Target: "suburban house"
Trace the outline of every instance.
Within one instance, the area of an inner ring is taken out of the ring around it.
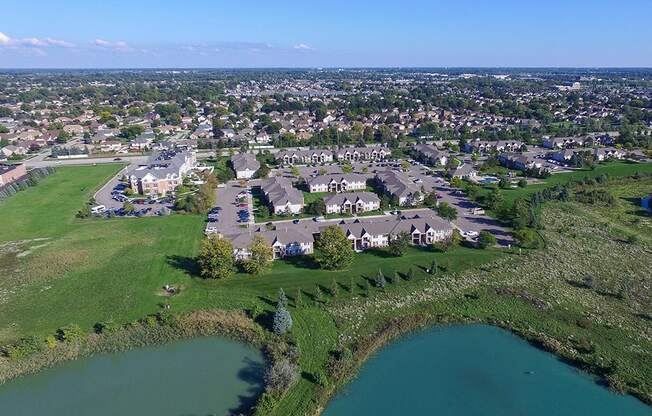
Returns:
[[[118,152],[122,150],[123,146],[122,142],[113,140],[105,140],[100,146],[100,151],[103,152]]]
[[[566,163],[570,161],[573,157],[576,154],[580,152],[580,151],[572,149],[562,149],[564,150],[559,150],[553,153],[550,157],[554,160],[562,163]]]
[[[391,150],[387,147],[376,147],[343,148],[336,152],[336,158],[340,161],[358,161],[362,160],[371,161],[383,160],[391,154]]]
[[[422,162],[433,165],[438,166],[445,166],[448,160],[448,155],[444,152],[440,151],[435,145],[425,144],[420,144],[413,147],[414,150],[419,153],[419,158]]]
[[[333,161],[333,152],[326,150],[298,150],[296,151],[283,151],[276,154],[276,160],[284,165],[305,164],[313,164],[331,162]]]
[[[317,176],[308,180],[309,192],[329,192],[334,193],[347,192],[361,190],[365,190],[366,186],[366,178],[364,175],[351,173],[349,174],[330,174]]]
[[[574,147],[579,147],[584,146],[586,139],[583,137],[559,137],[551,138],[544,135],[543,147],[554,149],[562,149]]]
[[[253,153],[240,153],[238,154],[234,154],[231,158],[231,164],[236,174],[236,179],[250,179],[260,167],[260,164]]]
[[[422,202],[425,196],[421,190],[407,175],[391,170],[388,170],[377,173],[375,178],[377,182],[387,194],[395,198],[400,206],[410,205],[414,205]]]
[[[15,181],[25,176],[27,172],[24,164],[0,164],[0,186],[3,186]]]
[[[290,256],[313,254],[314,238],[312,233],[301,230],[289,229],[281,229],[283,230],[267,231],[259,230],[255,232],[244,233],[238,234],[230,238],[236,260],[245,260],[251,256],[249,249],[253,237],[257,234],[262,235],[272,248],[274,260]]]
[[[167,152],[154,153],[151,157],[150,162],[146,165],[139,166],[128,174],[130,185],[133,191],[143,195],[154,196],[164,196],[175,189],[182,184],[183,178],[196,164],[196,154],[192,151],[165,151]]]
[[[23,155],[27,154],[28,150],[29,149],[19,145],[8,145],[0,149],[0,153],[6,157],[10,157],[13,155]]]
[[[261,190],[272,212],[277,215],[296,214],[300,213],[304,206],[304,202],[303,193],[293,187],[289,179],[281,177],[272,177],[261,181]]]
[[[527,156],[519,153],[501,153],[498,158],[499,162],[505,167],[519,170],[539,169],[543,166],[542,162],[538,160],[531,156]]]
[[[332,194],[324,197],[324,200],[327,214],[337,213],[338,214],[353,214],[372,211],[380,209],[380,200],[377,195],[371,192],[348,192],[346,193]]]
[[[462,179],[473,178],[477,176],[477,170],[470,164],[462,164],[456,168],[448,170],[447,174],[452,178],[457,178]]]
[[[142,133],[131,141],[130,146],[129,144],[130,149],[135,150],[141,151],[146,150],[150,148],[156,136],[153,131],[149,130]]]
[[[594,153],[595,157],[598,161],[601,161],[609,159],[621,159],[627,154],[623,150],[611,147],[612,148],[596,148]]]
[[[385,219],[357,219],[351,223],[340,224],[351,243],[354,250],[359,252],[371,248],[388,246],[390,240],[396,238],[398,234],[404,232],[410,235],[410,244],[420,246],[425,246],[451,238],[453,231],[452,225],[429,210],[423,210],[416,213],[407,214],[397,218]]]
[[[520,150],[523,145],[523,141],[513,140],[489,141],[476,139],[466,143],[463,150],[468,153],[472,153],[509,152],[514,152]]]
[[[353,250],[359,252],[372,248],[385,247],[401,233],[407,233],[410,237],[410,245],[425,246],[452,238],[453,226],[448,222],[439,217],[432,210],[420,210],[399,216],[366,218],[362,217],[346,220],[335,223],[343,231],[350,242]],[[255,234],[261,234],[272,248],[275,259],[291,256],[309,254],[313,253],[314,243],[323,229],[334,224],[316,223],[311,222],[302,227],[278,229],[273,231],[266,231],[263,227],[250,232],[224,236],[231,240],[236,260],[243,260],[250,257],[249,247]]]

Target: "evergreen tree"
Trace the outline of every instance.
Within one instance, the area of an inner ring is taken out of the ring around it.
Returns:
[[[298,308],[303,306],[303,300],[302,296],[301,289],[297,289],[296,295],[295,298],[295,307],[297,307]]]
[[[397,272],[395,272],[392,281],[392,283],[399,283],[401,279],[399,273]]]
[[[338,296],[339,292],[339,288],[338,284],[334,279],[331,284],[331,286],[330,290],[331,294],[334,298]]]
[[[315,294],[315,300],[318,302],[322,302],[323,300],[323,294],[320,286],[318,285],[316,285]]]
[[[384,288],[386,284],[386,279],[382,271],[382,270],[379,269],[378,273],[375,279],[375,286],[380,288]]]
[[[274,314],[273,321],[273,332],[278,335],[282,335],[286,333],[291,327],[293,322],[290,314],[286,308],[281,304],[279,303]]]
[[[288,300],[283,288],[279,288],[278,294],[277,305],[277,306],[281,306],[285,308],[287,308],[288,304]]]
[[[430,267],[430,273],[431,275],[435,275],[437,272],[437,264],[436,260],[433,260]]]
[[[407,276],[406,276],[408,281],[412,280],[414,276],[414,272],[412,267],[410,267],[408,271]]]

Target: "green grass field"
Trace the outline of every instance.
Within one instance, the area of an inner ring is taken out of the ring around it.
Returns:
[[[543,211],[545,249],[520,254],[455,247],[445,254],[412,247],[404,257],[389,257],[384,250],[356,255],[354,262],[346,271],[321,271],[308,257],[275,262],[270,271],[259,276],[239,275],[220,281],[198,279],[193,260],[203,235],[204,217],[173,215],[167,217],[100,220],[77,220],[73,216],[95,189],[118,170],[118,166],[64,167],[38,185],[0,203],[0,218],[8,220],[0,231],[0,345],[26,335],[47,336],[63,325],[76,323],[89,333],[96,321],[130,322],[161,310],[161,303],[169,303],[173,313],[207,309],[249,309],[256,304],[271,312],[280,286],[287,292],[294,324],[289,337],[301,348],[299,381],[273,407],[256,414],[311,415],[334,392],[316,384],[312,375],[327,372],[335,352],[344,345],[353,351],[357,360],[363,359],[365,341],[379,339],[382,327],[420,317],[423,323],[480,321],[507,326],[532,339],[551,341],[557,353],[597,372],[606,365],[611,366],[610,380],[643,397],[652,397],[649,309],[650,261],[649,216],[639,213],[636,197],[650,189],[650,180],[610,182],[609,189],[618,199],[618,206],[608,209],[572,203],[549,203]],[[619,163],[600,166],[593,171],[552,176],[547,184],[606,173],[612,177],[652,171],[652,166]],[[389,281],[386,287],[365,289],[365,279],[373,278],[381,269]],[[164,297],[161,290],[166,283],[180,288],[180,293],[172,298]],[[498,287],[524,291],[531,297],[500,295]],[[416,272],[413,280],[392,281],[396,270],[404,276],[411,267]],[[329,375],[332,386],[340,386],[355,369],[355,364],[342,378]],[[435,276],[427,275],[424,270],[435,259],[442,270]],[[546,184],[505,192],[526,196]],[[622,236],[635,231],[642,238],[633,244]],[[589,288],[576,284],[590,274],[594,283]],[[593,349],[573,352],[579,340]],[[304,306],[295,308],[295,297],[300,291]],[[328,293],[334,280],[338,287],[337,297]],[[534,305],[533,297],[550,306],[543,309]],[[324,294],[320,302],[313,298],[319,287]]]
[[[14,196],[0,205],[0,218],[7,218],[12,227],[4,227],[0,233],[0,242],[11,243],[12,250],[0,252],[0,326],[0,344],[27,334],[47,335],[63,325],[76,322],[88,330],[98,321],[111,320],[122,323],[137,319],[160,310],[160,303],[168,300],[174,311],[188,311],[205,308],[248,308],[257,303],[267,307],[282,286],[291,298],[301,289],[305,301],[310,302],[318,284],[325,293],[336,279],[345,293],[353,277],[358,295],[362,292],[365,278],[371,278],[381,269],[390,278],[396,270],[405,274],[411,266],[415,269],[415,281],[424,278],[423,268],[428,267],[433,258],[454,272],[496,258],[500,253],[458,247],[445,254],[413,248],[402,258],[388,257],[384,251],[357,255],[354,264],[346,271],[333,272],[322,270],[306,258],[277,261],[269,272],[257,277],[241,274],[223,281],[208,281],[197,278],[193,259],[203,235],[204,217],[188,215],[174,215],[166,217],[128,218],[80,220],[73,218],[76,212],[98,188],[120,168],[115,165],[64,167],[38,185]],[[172,298],[161,297],[161,289],[166,283],[181,288],[180,294]]]
[[[202,232],[204,221],[200,217],[175,215],[164,218],[93,220],[78,220],[74,218],[75,213],[97,188],[120,169],[114,165],[92,166],[61,168],[37,186],[19,193],[0,204],[0,217],[12,224],[0,230],[0,241],[5,243],[4,253],[0,252],[0,266],[5,265],[0,277],[0,343],[28,334],[46,334],[67,323],[78,323],[88,329],[99,320],[129,321],[156,311],[161,300],[157,293],[161,286],[167,283],[180,285],[187,281],[185,272],[172,263],[174,256],[192,256],[197,248]],[[22,243],[8,244],[19,240],[29,240]]]
[[[526,198],[534,193],[552,185],[560,184],[586,177],[595,177],[606,174],[612,177],[617,177],[634,175],[637,172],[644,173],[648,173],[652,172],[652,163],[643,164],[627,162],[612,162],[599,165],[593,170],[586,169],[571,172],[554,174],[542,181],[542,183],[529,185],[524,188],[518,188],[504,189],[503,194],[506,201],[511,202],[519,198]],[[481,186],[480,195],[485,195],[495,188],[491,185]]]

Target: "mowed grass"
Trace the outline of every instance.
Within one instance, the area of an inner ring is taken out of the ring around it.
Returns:
[[[373,287],[373,280],[381,269],[389,282],[394,277],[395,271],[399,273],[403,284],[408,285],[430,277],[425,271],[435,259],[439,268],[445,268],[447,272],[455,272],[479,265],[494,259],[503,253],[496,251],[456,247],[445,253],[435,252],[428,249],[410,248],[403,257],[389,257],[385,251],[367,252],[357,254],[352,265],[345,270],[333,271],[319,269],[309,258],[294,258],[274,262],[271,270],[259,276],[239,274],[227,279],[217,281],[194,279],[192,289],[172,299],[174,307],[184,309],[218,307],[249,307],[262,301],[263,305],[270,306],[275,303],[279,287],[283,288],[292,302],[300,290],[304,304],[314,304],[318,286],[326,299],[330,298],[329,292],[335,281],[339,290],[339,296],[360,296],[365,294],[365,281],[369,281]],[[409,282],[404,279],[411,267],[414,273],[414,280]],[[353,293],[349,292],[353,281]]]
[[[122,168],[123,164],[106,164],[97,166],[81,166],[72,168],[64,167],[58,168],[56,173],[46,178],[37,186],[26,189],[0,203],[0,216],[3,224],[0,228],[0,242],[24,239],[52,237],[60,236],[70,229],[74,219],[74,215],[89,198],[96,192],[99,187]]]
[[[396,271],[404,276],[410,268],[414,269],[414,283],[426,278],[425,268],[429,267],[433,259],[452,272],[474,266],[499,256],[500,252],[479,250],[457,247],[446,253],[436,253],[428,250],[411,248],[404,257],[389,257],[385,251],[360,253],[348,270],[332,272],[319,269],[310,258],[297,258],[275,262],[270,270],[259,276],[237,274],[230,278],[217,281],[203,280],[198,276],[194,259],[202,239],[205,220],[203,216],[170,215],[166,217],[98,219],[83,220],[75,219],[75,214],[94,192],[122,166],[100,166],[63,167],[37,186],[14,196],[0,205],[0,217],[8,219],[0,234],[0,242],[34,239],[47,239],[25,243],[22,249],[29,254],[15,259],[0,281],[0,345],[28,334],[46,336],[65,324],[76,323],[90,332],[95,323],[112,320],[117,323],[126,323],[160,311],[163,303],[169,303],[173,312],[218,308],[249,308],[256,304],[271,309],[279,288],[283,287],[292,301],[299,289],[306,305],[320,306],[313,298],[318,284],[326,300],[333,281],[338,281],[340,297],[364,295],[365,280],[373,279],[380,268],[390,281]],[[181,293],[171,298],[163,296],[162,289],[166,283],[179,288]],[[349,292],[352,279],[354,283],[353,293]]]
[[[25,245],[25,249],[31,249],[31,253],[17,260],[17,270],[0,277],[0,288],[10,292],[0,303],[0,344],[27,334],[47,334],[68,323],[76,323],[88,330],[98,321],[111,320],[126,322],[157,311],[162,300],[160,289],[165,284],[184,285],[188,280],[185,271],[174,262],[175,256],[194,256],[201,238],[204,221],[202,217],[175,215],[163,218],[95,220],[78,220],[74,218],[75,213],[97,188],[118,171],[120,167],[103,165],[91,167],[64,167],[35,187],[16,195],[0,205],[0,217],[8,220],[0,233],[0,241],[6,241],[44,238],[48,239]]]

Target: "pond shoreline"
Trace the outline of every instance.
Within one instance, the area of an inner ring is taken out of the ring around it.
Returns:
[[[242,311],[200,311],[173,317],[174,323],[163,323],[152,326],[145,324],[130,324],[115,332],[104,334],[92,334],[82,343],[60,343],[55,347],[17,361],[0,360],[0,385],[19,377],[25,376],[66,362],[105,353],[123,352],[141,347],[160,345],[179,340],[208,336],[218,336],[237,341],[261,350],[268,366],[272,357],[267,352],[274,344],[285,343],[257,324]],[[357,378],[363,365],[383,347],[403,337],[424,330],[456,325],[485,324],[505,329],[538,349],[549,352],[562,361],[594,377],[596,382],[618,393],[631,395],[647,405],[652,406],[651,398],[627,386],[623,389],[614,389],[605,376],[605,369],[592,366],[585,362],[575,353],[545,334],[519,327],[508,321],[480,320],[446,316],[433,316],[426,314],[414,314],[400,318],[393,318],[383,321],[373,333],[354,345],[351,360],[346,363],[333,359],[328,365],[329,375],[333,382],[316,388],[315,395],[315,415],[321,414],[332,399],[347,385]],[[241,409],[248,414],[258,414],[255,403],[250,409]],[[262,394],[256,400],[257,404],[266,395]]]
[[[60,342],[51,348],[47,347],[42,351],[20,359],[0,359],[0,386],[21,377],[37,374],[41,371],[75,360],[88,358],[99,355],[125,352],[141,348],[166,344],[176,341],[204,337],[216,336],[239,342],[262,352],[266,368],[275,358],[269,352],[284,342],[265,330],[248,317],[243,311],[216,311],[201,311],[170,317],[162,322],[154,322],[145,320],[129,324],[115,331],[90,335],[79,342]],[[259,395],[251,408],[239,410],[249,413],[253,412],[257,402],[263,395]]]
[[[354,345],[355,351],[351,361],[347,364],[339,366],[334,361],[329,364],[332,371],[330,375],[336,382],[329,386],[324,386],[318,391],[316,415],[322,414],[328,404],[344,387],[357,379],[364,364],[383,347],[402,338],[427,329],[443,328],[447,326],[481,324],[493,326],[506,330],[539,350],[553,354],[556,358],[576,369],[580,370],[592,377],[596,383],[618,394],[628,394],[648,406],[652,406],[652,398],[638,391],[625,386],[621,389],[615,388],[605,376],[605,369],[592,366],[582,360],[575,354],[545,334],[515,326],[512,322],[489,320],[461,319],[444,316],[435,317],[422,314],[416,314],[405,317],[389,319],[383,322],[373,334],[369,334],[363,341]]]

